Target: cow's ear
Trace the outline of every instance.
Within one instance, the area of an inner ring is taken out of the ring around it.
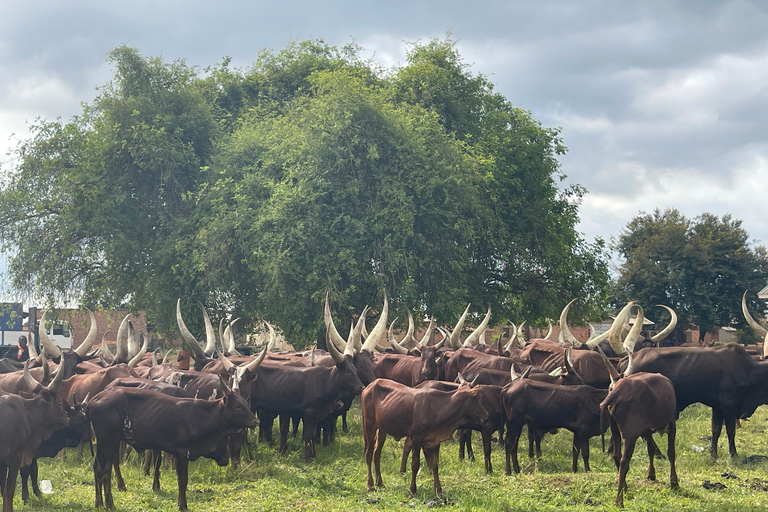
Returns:
[[[222,402],[225,407],[227,406],[229,401],[228,394],[224,394],[222,400]]]
[[[40,391],[40,395],[46,403],[51,403],[53,400],[53,396],[48,390],[44,389]]]
[[[417,357],[421,357],[421,351],[417,348],[412,350],[412,354]]]

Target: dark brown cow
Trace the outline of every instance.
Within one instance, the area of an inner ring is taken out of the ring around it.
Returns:
[[[520,471],[517,453],[518,444],[522,429],[526,423],[537,429],[547,431],[560,428],[565,428],[573,432],[573,456],[572,471],[577,472],[578,455],[581,452],[585,467],[585,471],[589,471],[589,439],[604,432],[600,424],[600,404],[607,395],[607,390],[597,389],[590,386],[563,386],[522,378],[515,380],[502,391],[502,399],[506,414],[506,473],[511,474],[510,456],[516,473]]]
[[[198,457],[215,451],[226,436],[242,428],[254,428],[258,423],[244,399],[230,390],[219,400],[211,401],[171,397],[151,390],[115,387],[94,397],[88,407],[88,413],[97,443],[97,451],[93,466],[96,490],[95,507],[114,508],[111,487],[111,470],[114,460],[118,457],[120,440],[139,450],[157,449],[170,453],[175,456],[179,491],[177,503],[180,510],[187,510],[186,490],[188,479],[188,462]],[[217,461],[220,465],[226,465],[228,458],[226,450]]]
[[[736,420],[750,417],[760,405],[768,403],[768,361],[758,361],[746,352],[742,346],[733,344],[710,348],[686,348],[676,347],[646,348],[634,354],[629,374],[642,372],[659,373],[670,379],[674,387],[678,411],[684,410],[688,405],[699,402],[712,408],[712,433],[711,450],[713,457],[717,457],[717,445],[724,422],[728,436],[730,456],[736,457],[735,432]]]
[[[678,414],[674,389],[672,382],[662,375],[653,373],[638,373],[619,379],[600,406],[602,415],[608,418],[612,439],[612,453],[618,472],[618,489],[615,503],[623,508],[623,492],[626,488],[626,476],[637,439],[641,437],[646,441],[649,459],[648,480],[655,480],[654,455],[657,448],[651,437],[653,432],[666,432],[668,436],[668,459],[670,463],[670,486],[674,489],[679,488],[675,465],[675,437]]]
[[[490,369],[509,372],[514,360],[508,357],[489,354],[479,352],[471,348],[462,348],[452,353],[445,364],[445,380],[453,382],[457,379],[459,373],[466,375],[484,369]]]
[[[414,350],[413,355],[403,354],[378,354],[374,361],[374,375],[378,378],[389,379],[411,387],[415,386],[427,380],[435,380],[438,376],[438,364],[435,346],[429,346]]]
[[[57,396],[57,390],[61,383],[61,378],[54,380],[48,387],[40,390],[31,399],[12,394],[4,394],[0,396],[0,458],[0,486],[3,496],[3,512],[12,512],[17,479],[20,468],[31,465],[42,442],[50,437],[53,432],[68,425],[68,417],[65,413],[62,400]],[[25,373],[32,379],[26,366]]]
[[[409,436],[412,444],[411,480],[409,491],[410,498],[416,495],[416,478],[420,464],[420,453],[423,449],[427,464],[433,475],[435,492],[439,497],[443,495],[438,473],[440,443],[448,439],[459,426],[467,424],[483,424],[488,418],[488,413],[482,405],[476,391],[465,388],[452,392],[414,388],[386,379],[378,379],[365,389],[361,398],[369,492],[375,489],[371,467],[372,461],[375,466],[377,487],[383,486],[380,467],[381,451],[388,434],[397,440]]]
[[[468,424],[460,426],[459,441],[459,459],[464,460],[465,447],[469,458],[474,461],[474,456],[471,444],[471,431],[476,430],[481,432],[484,452],[485,467],[486,473],[492,473],[491,454],[491,437],[493,433],[500,430],[504,424],[504,410],[501,401],[501,387],[497,385],[477,385],[473,383],[468,385],[475,388],[481,403],[488,413],[488,419],[482,423]],[[434,389],[452,392],[456,391],[459,387],[468,383],[462,379],[461,383],[450,383],[442,381],[426,381],[415,387],[419,389]],[[405,442],[401,459],[400,473],[405,473],[408,456],[412,449],[409,437]]]
[[[521,362],[539,367],[548,372],[564,366],[565,353],[567,345],[557,343],[546,340],[533,340],[524,347],[520,355]],[[607,389],[610,384],[610,377],[600,355],[596,352],[585,350],[573,350],[571,354],[573,367],[581,377],[584,384],[603,389]]]

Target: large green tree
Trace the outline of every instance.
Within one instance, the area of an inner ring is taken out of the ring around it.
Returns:
[[[722,218],[706,213],[689,220],[676,209],[669,209],[636,216],[625,228],[613,246],[623,260],[617,285],[617,301],[636,300],[643,304],[667,304],[675,309],[682,324],[698,328],[702,335],[716,326],[746,325],[741,310],[742,295],[746,289],[756,292],[764,287],[768,279],[768,254],[764,246],[753,246],[740,221],[726,214]],[[754,311],[763,311],[766,305],[752,293],[749,298]]]
[[[461,59],[451,39],[411,45],[407,65],[387,72],[360,58],[355,45],[339,49],[320,41],[297,42],[278,52],[262,51],[251,69],[232,69],[228,59],[202,73],[180,61],[168,63],[121,46],[110,54],[116,78],[71,122],[39,121],[33,138],[18,147],[18,165],[0,191],[0,242],[17,250],[10,269],[17,289],[34,283],[38,294],[144,308],[162,331],[175,331],[174,298],[182,296],[188,314],[198,299],[221,315],[225,310],[250,319],[264,318],[279,324],[292,339],[303,343],[321,337],[320,304],[327,289],[344,321],[367,303],[378,307],[385,289],[397,310],[426,311],[446,323],[454,322],[468,301],[474,302],[478,313],[491,302],[497,321],[507,318],[538,320],[555,316],[570,297],[582,297],[581,316],[599,312],[606,298],[607,269],[602,241],[587,243],[576,230],[581,187],[560,188],[563,176],[557,157],[566,151],[557,129],[547,128],[496,92],[485,76],[473,74]],[[188,315],[193,326],[200,314]]]

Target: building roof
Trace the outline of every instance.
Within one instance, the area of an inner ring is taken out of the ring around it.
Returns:
[[[758,297],[762,299],[768,299],[768,285],[758,292]]]

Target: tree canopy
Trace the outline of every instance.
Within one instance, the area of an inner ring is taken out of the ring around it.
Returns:
[[[746,325],[741,310],[742,294],[747,290],[754,292],[748,296],[753,311],[764,311],[765,303],[757,300],[756,292],[764,287],[768,278],[768,254],[764,246],[753,246],[740,221],[726,214],[722,218],[706,213],[689,220],[675,208],[662,211],[656,210],[651,214],[640,214],[627,225],[615,243],[615,248],[624,260],[618,281],[617,298],[622,301],[629,299],[648,305],[661,303],[674,307],[682,324],[698,328],[702,334],[717,326]]]
[[[17,148],[18,163],[0,190],[0,244],[16,251],[9,265],[14,287],[60,299],[77,298],[87,305],[124,303],[145,311],[160,330],[175,332],[174,303],[180,296],[190,313],[198,299],[219,315],[226,313],[274,322],[300,344],[322,337],[321,303],[327,289],[343,320],[367,304],[378,305],[385,289],[396,309],[436,315],[439,322],[453,323],[469,301],[480,311],[492,303],[495,320],[526,318],[530,323],[555,316],[571,296],[583,299],[582,316],[598,314],[606,302],[607,267],[603,241],[587,242],[576,230],[582,187],[561,188],[562,173],[557,158],[566,151],[557,129],[547,128],[498,93],[484,76],[472,73],[449,38],[411,45],[406,66],[388,71],[361,59],[354,44],[340,49],[319,41],[292,43],[279,52],[263,51],[249,70],[232,69],[228,58],[203,72],[182,62],[142,57],[137,50],[121,46],[110,53],[116,77],[80,115],[66,122],[41,120],[33,126],[34,136]]]

